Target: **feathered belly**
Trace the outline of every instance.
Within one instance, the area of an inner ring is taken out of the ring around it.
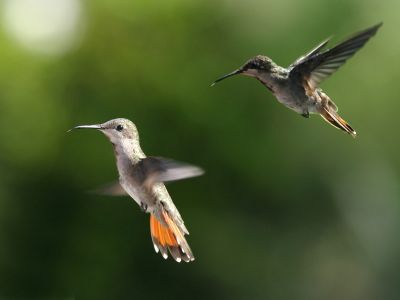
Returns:
[[[166,190],[165,186],[161,183],[157,183],[152,187],[151,191],[139,185],[134,184],[133,182],[120,179],[120,184],[132,199],[140,206],[144,203],[147,207],[147,211],[150,212],[154,209],[158,201],[166,201],[170,200],[169,194]]]
[[[304,108],[305,102],[299,99],[291,94],[286,93],[277,91],[274,94],[277,100],[284,105],[290,109],[300,114],[304,113]]]
[[[141,194],[135,186],[124,180],[120,180],[120,183],[121,185],[131,198],[140,206],[143,202],[145,203],[140,195],[142,195]]]

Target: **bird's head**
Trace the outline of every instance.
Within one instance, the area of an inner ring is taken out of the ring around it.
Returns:
[[[216,80],[212,83],[212,86],[221,81],[232,76],[241,74],[253,77],[256,77],[263,73],[268,72],[270,72],[273,66],[273,61],[269,58],[265,56],[259,55],[254,57],[249,60],[242,66],[238,69],[230,73],[223,76]]]
[[[105,134],[113,144],[118,144],[126,140],[130,140],[139,141],[139,135],[136,127],[134,123],[127,119],[121,118],[116,118],[118,119],[113,119],[104,123],[100,124],[90,125],[82,125],[74,127],[73,129],[95,129],[99,130]]]

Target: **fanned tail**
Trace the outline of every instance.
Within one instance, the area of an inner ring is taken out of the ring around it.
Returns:
[[[354,139],[356,136],[356,131],[343,119],[333,110],[329,108],[324,107],[320,113],[320,114],[322,118],[333,126],[346,132],[352,136]]]
[[[168,251],[174,259],[178,262],[184,261],[189,262],[194,260],[194,257],[190,248],[184,236],[184,234],[169,216],[167,212],[163,211],[160,215],[164,218],[165,225],[158,221],[156,217],[152,213],[150,216],[150,227],[153,244],[156,252],[161,252],[162,256],[166,259],[168,258]]]

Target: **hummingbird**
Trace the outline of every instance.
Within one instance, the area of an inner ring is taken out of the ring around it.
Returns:
[[[259,81],[268,89],[269,89],[279,102],[306,118],[311,114],[318,114],[326,121],[335,127],[344,131],[356,138],[356,131],[343,119],[339,116],[337,106],[319,86],[321,82],[332,74],[360,49],[361,49],[370,38],[376,34],[382,23],[380,23],[356,34],[332,48],[326,50],[325,48],[331,38],[326,39],[306,54],[300,57],[287,68],[282,67],[278,65],[267,56],[259,55],[249,60],[242,66],[238,69],[214,81],[211,86],[213,86],[218,82],[229,77],[240,74],[256,78]]]
[[[150,214],[150,231],[153,244],[156,252],[160,252],[164,258],[168,259],[168,252],[178,262],[184,261],[189,262],[194,260],[193,254],[185,237],[189,233],[179,212],[173,202],[164,184],[163,183],[201,175],[205,172],[201,168],[184,163],[160,157],[146,156],[140,147],[138,131],[134,123],[127,119],[117,118],[101,124],[77,126],[71,129],[95,129],[100,131],[109,139],[113,146],[119,177],[119,182],[109,185],[105,188],[101,189],[101,193],[116,196],[128,194],[139,205],[142,211]]]

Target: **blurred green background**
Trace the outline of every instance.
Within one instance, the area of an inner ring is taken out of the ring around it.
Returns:
[[[0,12],[0,299],[384,299],[400,299],[400,202],[399,109],[399,1],[345,0],[334,1],[190,0],[155,1],[151,0],[1,0]],[[75,125],[103,122],[116,117],[125,117],[135,122],[140,132],[142,147],[147,154],[173,158],[202,166],[206,171],[206,176],[171,184],[168,188],[191,233],[188,239],[196,257],[194,264],[180,264],[154,253],[149,233],[149,219],[130,198],[97,196],[86,192],[117,178],[112,148],[104,136],[94,131],[65,132]],[[380,21],[385,24],[370,42],[322,86],[339,107],[341,114],[360,134],[356,140],[330,126],[317,116],[305,119],[279,104],[268,91],[253,79],[236,76],[210,89],[210,83],[219,76],[233,70],[255,54],[266,54],[284,67],[327,37],[334,34],[333,43]]]

